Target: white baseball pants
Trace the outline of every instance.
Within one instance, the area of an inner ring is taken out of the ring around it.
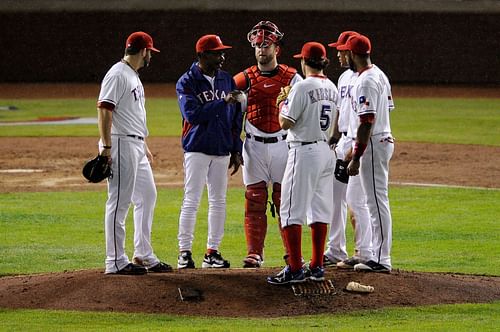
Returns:
[[[106,250],[106,273],[113,273],[123,268],[131,262],[125,252],[125,222],[131,202],[134,206],[134,257],[138,257],[148,266],[155,266],[159,261],[153,252],[151,241],[151,230],[157,193],[151,167],[146,155],[145,145],[144,141],[130,137],[112,135],[112,147],[111,152],[113,176],[108,179],[108,199],[106,203],[105,224]]]
[[[226,217],[226,198],[228,177],[229,156],[216,156],[195,152],[185,152],[184,157],[185,183],[184,190],[184,196],[179,219],[179,230],[178,235],[179,251],[191,251],[194,238],[194,232],[197,214],[205,184],[207,185],[208,193],[208,203],[209,207],[208,216],[208,230],[207,249],[218,250],[220,244],[224,234],[224,228]]]
[[[371,216],[372,226],[372,241],[374,256],[373,260],[386,267],[392,268],[390,255],[392,243],[392,220],[389,203],[388,190],[389,162],[392,156],[394,149],[394,140],[390,134],[380,134],[371,136],[369,143],[361,159],[361,165],[360,170],[361,182],[367,196],[367,202]]]

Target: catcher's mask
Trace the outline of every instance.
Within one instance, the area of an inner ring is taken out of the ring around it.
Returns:
[[[280,40],[283,38],[284,34],[280,32],[277,26],[273,23],[269,21],[262,21],[257,23],[247,35],[247,39],[251,44],[252,47],[267,47],[274,43],[275,44],[279,45]]]

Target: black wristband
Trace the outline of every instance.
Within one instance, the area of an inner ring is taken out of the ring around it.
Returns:
[[[103,146],[103,149],[111,149],[111,146]]]

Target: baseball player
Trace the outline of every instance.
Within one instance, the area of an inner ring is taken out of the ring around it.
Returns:
[[[371,63],[370,55],[371,49],[371,42],[366,36],[358,35],[349,38],[345,45],[337,46],[338,50],[348,50],[348,61],[358,75],[352,90],[353,109],[356,111],[358,119],[356,131],[356,137],[351,160],[348,167],[348,173],[352,176],[360,174],[361,182],[367,196],[367,200],[372,222],[372,242],[374,256],[367,261],[354,265],[354,269],[359,271],[390,272],[392,267],[390,254],[392,239],[392,222],[388,196],[388,181],[389,163],[394,150],[394,140],[391,133],[389,112],[394,109],[394,104],[392,99],[391,86],[387,77],[378,67]]]
[[[337,268],[353,269],[356,264],[372,258],[371,235],[371,222],[365,194],[359,176],[351,176],[347,185],[335,179],[333,183],[334,197],[333,203],[334,209],[334,216],[329,234],[329,239],[324,257],[325,266],[336,264]],[[348,132],[350,119],[349,118],[352,113],[351,92],[354,81],[357,77],[357,73],[350,69],[346,56],[349,51],[339,50],[337,54],[341,67],[348,69],[338,79],[339,99],[339,111],[334,131],[333,142],[336,141],[335,152],[337,159],[350,160],[353,142],[356,135],[355,131]],[[355,255],[348,258],[346,249],[345,226],[347,207],[350,206],[350,214],[353,222],[355,238]],[[335,48],[345,44],[350,36],[359,35],[353,31],[343,31],[336,42],[328,45]],[[357,126],[357,119],[353,120]]]
[[[279,274],[266,278],[269,283],[279,285],[302,282],[308,279],[316,281],[324,280],[323,255],[328,225],[332,219],[333,180],[334,160],[327,141],[327,132],[333,121],[337,107],[337,87],[322,73],[328,64],[325,47],[318,42],[309,42],[304,45],[300,54],[294,55],[295,58],[301,58],[301,66],[305,79],[293,86],[287,99],[282,103],[279,120],[283,129],[288,129],[287,142],[289,146],[288,158],[282,185],[281,221],[289,255],[289,264]],[[303,268],[301,247],[302,227],[305,223],[310,226],[312,237],[312,257],[307,270]]]
[[[241,155],[242,143],[240,136],[242,127],[241,92],[237,90],[232,76],[220,69],[225,59],[224,51],[232,47],[224,44],[218,35],[204,35],[196,42],[197,61],[193,63],[188,71],[180,77],[176,85],[178,101],[183,120],[182,141],[184,152],[184,165],[185,177],[184,196],[179,219],[178,239],[180,252],[177,265],[179,269],[194,268],[195,264],[192,258],[192,248],[197,212],[205,184],[207,185],[209,209],[208,216],[208,234],[207,249],[202,264],[202,268],[228,268],[231,264],[224,259],[218,249],[223,237],[226,212],[227,170],[232,167],[235,174],[243,162]]]
[[[244,225],[247,244],[247,255],[243,261],[243,268],[257,268],[262,266],[264,256],[263,252],[267,226],[268,183],[272,188],[272,213],[280,210],[281,183],[286,164],[288,149],[286,142],[287,132],[280,127],[278,117],[279,111],[276,105],[276,99],[282,87],[294,84],[302,79],[296,69],[283,64],[278,64],[277,57],[281,51],[281,42],[283,35],[275,24],[269,21],[261,21],[254,26],[247,36],[248,41],[255,50],[255,57],[258,63],[237,74],[234,78],[238,89],[247,92],[247,101],[245,125],[246,138],[243,147],[243,158],[245,162],[243,169],[243,180],[246,187],[245,198],[245,220]]]
[[[106,249],[105,274],[143,274],[147,272],[168,272],[172,270],[171,266],[160,261],[154,253],[151,244],[151,230],[157,194],[151,167],[153,157],[145,141],[147,136],[145,100],[144,89],[138,74],[138,70],[149,65],[153,52],[159,52],[153,45],[153,39],[146,32],[134,32],[127,38],[124,57],[109,70],[103,79],[97,104],[100,139],[99,146],[100,154],[111,158],[112,177],[108,178],[108,199],[106,204],[105,225]],[[130,262],[125,252],[125,221],[131,202],[134,206],[134,252],[133,263]]]

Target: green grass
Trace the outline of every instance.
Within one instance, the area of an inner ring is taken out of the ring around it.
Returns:
[[[284,331],[407,331],[415,331],[416,327],[421,331],[496,331],[500,323],[500,301],[492,304],[468,304],[433,306],[410,308],[392,308],[370,311],[361,311],[350,314],[305,316],[285,318],[269,318],[263,319],[249,318],[243,319],[225,318],[223,321],[209,317],[191,317],[187,319],[183,317],[163,315],[120,313],[107,313],[41,310],[0,310],[0,319],[2,323],[2,330],[15,331],[133,331]]]
[[[391,115],[392,128],[397,140],[403,141],[452,143],[463,144],[474,144],[500,146],[500,99],[454,99],[432,98],[401,98],[395,101],[397,108]],[[0,100],[0,105],[14,105],[21,108],[17,111],[0,111],[0,121],[25,121],[50,116],[65,116],[96,117],[95,100],[91,99],[72,99],[64,100],[49,99],[45,100]],[[152,136],[179,136],[181,132],[181,116],[175,99],[147,98],[148,126]],[[0,136],[98,136],[97,125],[49,125],[47,126],[29,126],[1,127]]]
[[[459,99],[425,98],[418,99],[410,98],[396,99],[396,108],[391,114],[391,124],[396,140],[407,141],[436,143],[471,144],[500,146],[500,99]]]
[[[500,275],[500,214],[497,205],[500,200],[500,190],[397,187],[391,187],[390,195],[393,218],[393,267],[409,270],[469,273]],[[103,215],[106,197],[104,186],[101,192],[65,192],[0,194],[0,249],[1,254],[0,275],[60,271],[87,268],[102,268],[104,257]],[[168,262],[175,262],[177,253],[177,234],[178,218],[182,197],[182,188],[172,189],[159,189],[152,239],[157,255]],[[235,266],[239,266],[246,252],[243,224],[244,193],[242,188],[230,188],[228,193],[227,216],[225,235],[220,250]],[[276,220],[269,216],[269,231],[266,243],[266,266],[278,266],[282,264],[282,249]],[[207,206],[205,193],[198,215],[193,252],[196,260],[200,261],[205,248],[207,229]],[[133,220],[129,212],[127,239],[128,255],[132,256]],[[310,256],[310,231],[305,227],[303,249],[305,258]],[[352,229],[348,227],[348,247],[352,250]],[[447,260],[443,257],[454,257]]]
[[[13,111],[0,111],[0,121],[6,122],[34,120],[45,117],[90,117],[97,118],[96,100],[92,99],[71,99],[13,100],[0,99],[0,105],[13,105],[19,108],[19,110]],[[168,98],[148,98],[146,102],[148,127],[151,136],[180,136],[181,132],[181,118],[176,99]],[[44,125],[0,126],[0,137],[25,136],[38,137],[63,136],[98,136],[97,124],[93,125]]]

